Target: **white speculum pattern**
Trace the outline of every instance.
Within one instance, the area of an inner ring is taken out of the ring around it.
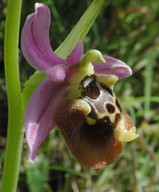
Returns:
[[[97,82],[95,76],[89,76],[85,78],[81,84],[84,91],[83,94],[83,100],[87,102],[89,104],[96,115],[96,118],[99,120],[105,117],[109,117],[110,121],[113,123],[115,122],[116,114],[120,114],[121,110],[120,112],[119,106],[116,105],[116,97],[112,90],[110,88],[102,86],[100,83],[101,82]],[[95,121],[94,122],[95,124]]]
[[[103,117],[107,116],[109,117],[111,122],[114,122],[115,121],[115,117],[118,112],[120,115],[120,112],[118,108],[115,103],[116,99],[115,95],[113,93],[113,96],[112,96],[101,87],[100,88],[100,94],[98,98],[94,99],[88,98],[90,97],[85,97],[84,100],[88,102],[94,110],[98,118],[98,119],[102,119]],[[107,108],[107,104],[110,104],[115,107],[113,108],[115,109],[113,113],[110,113]]]

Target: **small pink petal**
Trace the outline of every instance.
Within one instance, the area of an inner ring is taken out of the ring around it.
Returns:
[[[106,63],[94,62],[93,63],[95,71],[96,74],[103,75],[115,75],[120,79],[122,79],[132,75],[132,71],[130,67],[126,64],[120,60],[109,56],[103,55],[103,56],[106,61]]]
[[[73,65],[78,63],[80,60],[83,54],[83,44],[80,40],[76,45],[74,49],[73,49],[71,53],[67,58],[67,62],[69,65]]]
[[[60,64],[62,65],[57,65],[53,67],[48,69],[46,72],[50,79],[55,82],[61,82],[65,81],[65,80],[67,77],[67,69],[66,65],[64,65]]]
[[[26,108],[25,124],[25,128],[26,140],[29,147],[29,160],[33,162],[35,158],[39,147],[44,140],[45,140],[49,133],[54,127],[55,125],[54,114],[55,114],[58,103],[65,92],[67,88],[67,85],[63,83],[63,84],[52,83],[54,82],[50,79],[46,79],[39,85],[31,97],[28,103],[27,110]]]
[[[43,5],[45,4],[36,3],[35,6],[35,12],[29,16],[26,20],[26,21],[22,30],[21,43],[21,48],[24,55],[26,59],[29,63],[31,65],[36,69],[42,71],[44,71],[53,66],[57,64],[65,64],[66,62],[65,60],[57,56],[53,51],[51,47],[49,37],[50,17],[50,11],[47,6]]]

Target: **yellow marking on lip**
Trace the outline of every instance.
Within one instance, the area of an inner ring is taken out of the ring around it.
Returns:
[[[96,122],[96,120],[91,118],[87,116],[86,119],[87,123],[90,125],[94,125]]]
[[[88,115],[91,111],[91,108],[89,104],[85,101],[81,99],[75,99],[72,104],[71,110],[74,111],[79,110],[77,111],[81,111],[84,115]]]
[[[138,136],[139,138],[139,134],[136,133],[136,128],[134,125],[131,129],[126,131],[122,133],[121,138],[122,141],[125,142],[129,142],[135,140]]]
[[[101,82],[102,83],[110,88],[111,87],[118,81],[118,77],[114,75],[102,75],[104,76],[100,75],[98,76],[97,77],[97,81]]]

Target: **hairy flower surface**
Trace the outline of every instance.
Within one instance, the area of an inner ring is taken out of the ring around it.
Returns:
[[[80,163],[85,166],[95,168],[101,168],[113,162],[122,149],[122,143],[125,141],[130,141],[139,136],[135,132],[136,130],[131,119],[127,114],[123,112],[117,99],[113,91],[112,87],[117,80],[125,78],[132,74],[130,67],[123,62],[119,60],[106,55],[102,55],[98,50],[91,50],[83,55],[83,46],[82,41],[78,42],[70,54],[65,58],[61,58],[52,50],[49,39],[50,11],[44,4],[36,3],[35,8],[35,12],[27,17],[26,21],[22,30],[21,43],[22,52],[29,64],[34,68],[46,74],[46,78],[39,85],[31,96],[27,106],[25,118],[25,128],[26,140],[29,147],[29,160],[34,161],[39,147],[46,138],[52,129],[57,126],[61,132],[71,152]]]

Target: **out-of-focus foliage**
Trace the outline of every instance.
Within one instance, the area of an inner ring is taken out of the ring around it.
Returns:
[[[79,192],[103,192],[107,191],[112,192],[118,192],[122,191],[127,192],[135,191],[144,192],[155,192],[159,191],[159,98],[159,18],[159,2],[154,0],[140,1],[135,0],[131,1],[120,0],[116,1],[107,0],[106,6],[101,13],[84,41],[85,51],[95,48],[102,52],[121,59],[131,66],[134,72],[133,76],[116,84],[115,90],[123,107],[135,120],[138,133],[140,134],[140,138],[130,143],[126,144],[122,153],[118,159],[111,165],[102,170],[95,171],[80,166],[69,153],[63,140],[58,131],[54,130],[39,152],[39,160],[33,165],[27,165],[26,145],[24,141],[24,150],[18,187],[18,192],[35,192],[34,186],[38,185],[36,191],[43,192]],[[91,1],[87,0],[78,1],[72,0],[47,0],[42,2],[50,7],[52,14],[52,20],[50,34],[53,49],[56,49],[65,38],[83,13]],[[0,1],[0,100],[0,169],[2,169],[3,163],[5,156],[4,151],[6,140],[7,108],[6,93],[3,66],[3,54],[4,22],[6,10],[6,0]],[[22,89],[24,83],[34,71],[26,62],[20,51],[20,65],[21,81]],[[22,18],[21,25],[22,26],[27,15],[33,11],[35,1],[28,0],[23,2]]]

